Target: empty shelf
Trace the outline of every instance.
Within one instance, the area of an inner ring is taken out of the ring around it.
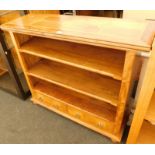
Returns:
[[[88,70],[105,75],[109,76],[116,79],[121,80],[124,63],[125,56],[125,52],[123,51],[116,50],[103,48],[102,47],[98,47],[86,45],[67,42],[63,41],[59,41],[55,40],[42,38],[38,37],[34,37],[27,42],[22,45],[20,49],[21,52],[23,52],[34,55],[66,64],[81,68]]]
[[[71,89],[78,92],[103,101],[108,102],[116,106],[117,106],[118,100],[118,96],[120,88],[120,81],[115,80],[108,77],[103,76],[83,70],[75,68],[70,66],[64,65],[62,65],[58,63],[46,60],[41,60],[28,70],[28,74],[35,77],[51,82],[69,89]]]
[[[49,83],[45,81],[41,81],[39,79],[36,85],[34,85],[34,90],[39,91],[39,93],[41,93],[51,97],[59,101],[75,107],[81,110],[85,111],[102,118],[103,119],[110,121],[114,121],[115,119],[116,111],[116,107],[113,106],[109,104],[89,97],[75,92],[61,87],[54,84]]]
[[[141,128],[137,142],[139,144],[155,144],[155,125],[153,125],[147,121],[145,119]]]

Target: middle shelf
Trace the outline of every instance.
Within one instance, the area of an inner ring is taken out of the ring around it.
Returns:
[[[118,98],[121,85],[121,81],[115,80],[109,77],[87,71],[86,70],[78,69],[74,67],[51,61],[46,59],[40,58],[40,60],[38,60],[32,65],[28,67],[28,72],[27,70],[28,75],[39,78],[58,85],[72,90],[86,95],[97,99],[103,101],[107,102],[115,106],[117,106],[118,102]],[[26,56],[24,53],[24,58],[26,58]]]

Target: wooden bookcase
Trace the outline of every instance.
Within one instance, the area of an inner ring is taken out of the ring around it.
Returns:
[[[135,138],[134,136],[133,141],[136,141],[134,142],[133,143],[131,139],[131,142],[130,141],[130,139],[128,139],[128,142],[126,143],[130,143],[145,144],[155,144],[155,91],[154,91],[150,102],[147,108],[143,110],[146,110],[146,113],[145,114],[141,125],[139,124],[138,123],[140,122],[137,122],[137,127],[139,128],[140,125],[140,129],[136,139]],[[143,111],[142,107],[141,106],[141,111]],[[131,138],[129,137],[127,138]]]
[[[154,74],[155,66],[155,49],[154,44],[149,58],[145,60],[145,61],[141,75],[140,84],[139,83],[135,104],[136,102],[136,107],[133,118],[129,133],[127,141],[128,144],[136,143],[141,144],[155,144],[155,72]],[[146,70],[146,71],[144,74],[144,70]]]
[[[127,114],[127,107],[131,86],[133,67],[134,69],[135,56],[138,50],[149,52],[152,45],[152,32],[145,37],[145,41],[141,41],[142,36],[146,33],[146,29],[150,26],[148,22],[139,23],[117,19],[111,19],[96,17],[91,17],[55,15],[28,15],[24,17],[3,25],[1,28],[6,31],[9,31],[17,51],[18,55],[32,94],[32,101],[74,121],[79,123],[104,135],[109,137],[114,141],[119,142],[121,139]]]

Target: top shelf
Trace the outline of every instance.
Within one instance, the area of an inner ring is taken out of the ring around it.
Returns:
[[[80,43],[113,48],[117,49],[134,50],[150,51],[153,42],[155,31],[155,23],[148,21],[140,22],[129,20],[124,19],[106,18],[96,17],[80,16],[60,15],[38,14],[40,15],[29,14],[29,15],[22,17],[4,24],[1,27],[1,29],[17,33],[21,33],[43,37],[51,38]]]
[[[38,37],[34,37],[28,41],[21,46],[20,48],[20,52],[22,52],[41,57],[58,62],[60,62],[69,65],[87,70],[104,75],[111,77],[118,80],[121,80],[122,76],[123,69],[125,57],[125,50],[124,52],[117,50],[107,49],[105,48],[92,46],[81,44],[72,43],[68,42],[49,39]]]

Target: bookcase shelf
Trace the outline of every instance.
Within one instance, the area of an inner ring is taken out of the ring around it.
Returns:
[[[33,38],[24,43],[20,48],[20,52],[28,53],[33,55],[38,56],[66,64],[84,69],[89,70],[96,73],[109,76],[115,79],[120,80],[122,79],[122,75],[125,57],[125,52],[119,51],[121,50],[116,50],[98,47],[93,46],[91,47],[87,45],[80,45],[76,43],[72,44],[68,42],[49,39],[45,38],[37,37],[33,37]]]
[[[108,77],[101,76],[97,74],[82,70],[76,69],[76,68],[65,65],[61,65],[61,64],[46,60],[47,59],[41,59],[40,61],[36,63],[33,67],[28,70],[28,75],[29,75],[40,78],[47,81],[51,82],[64,87],[81,93],[100,100],[103,101],[109,102],[111,104],[115,106],[117,106],[118,101],[118,97],[120,86],[120,82],[112,79]],[[67,75],[72,75],[70,76]]]
[[[131,136],[131,132],[130,130],[129,136],[127,142],[128,143],[146,144],[155,144],[155,91],[153,91],[152,96],[151,95],[150,93],[150,95],[151,97],[149,97],[148,100],[149,101],[149,98],[150,98],[150,102],[146,102],[144,102],[145,107],[141,105],[142,103],[138,105],[141,106],[142,106],[140,111],[142,112],[140,113],[141,112],[137,113],[142,117],[140,117],[140,119],[138,115],[138,118],[137,128],[135,125],[134,127],[136,130],[134,131],[138,130],[138,131],[134,137],[133,139],[130,139],[132,135]],[[134,119],[137,119],[137,117],[134,116]],[[139,123],[139,121],[142,121],[142,124]],[[142,115],[141,113],[143,113],[143,118],[141,115]],[[129,130],[133,129],[133,125],[132,127],[131,125],[132,128]]]
[[[143,62],[142,70],[140,78],[140,81],[138,86],[138,90],[136,96],[136,102],[135,104],[136,106],[133,118],[129,132],[128,138],[127,139],[127,143],[130,144],[136,143],[141,144],[155,144],[155,71],[154,73],[155,67],[155,45],[154,47],[153,45],[150,55],[147,59],[144,59],[144,64]],[[154,46],[154,42],[153,41],[153,43]]]
[[[149,122],[145,120],[144,120],[141,128],[140,131],[139,135],[137,139],[137,143],[140,144],[155,144],[155,125],[153,125]]]

